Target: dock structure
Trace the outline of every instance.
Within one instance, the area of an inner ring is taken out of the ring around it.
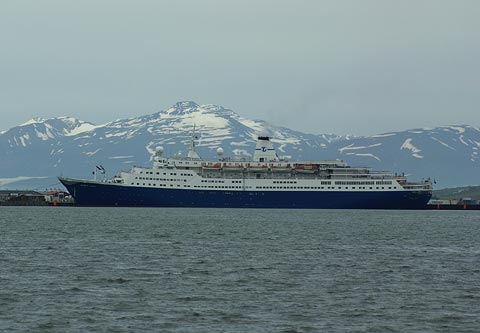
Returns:
[[[475,199],[469,198],[462,198],[460,199],[431,199],[427,205],[428,209],[433,210],[480,210],[480,201]]]
[[[58,206],[74,205],[74,201],[72,197],[67,193],[63,191],[57,190],[53,190],[42,192],[30,190],[0,190],[0,206],[53,206],[60,205]]]

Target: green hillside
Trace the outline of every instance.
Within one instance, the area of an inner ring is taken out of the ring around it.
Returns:
[[[470,198],[480,200],[480,186],[470,186],[466,187],[450,188],[436,190],[433,191],[433,197],[440,199],[451,199]]]

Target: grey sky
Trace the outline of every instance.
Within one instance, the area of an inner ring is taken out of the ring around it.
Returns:
[[[0,130],[4,130],[38,116],[46,118],[67,115],[98,124],[116,119],[153,113],[182,100],[193,100],[200,104],[218,104],[232,109],[241,115],[312,133],[367,134],[418,127],[430,127],[447,124],[471,124],[480,127],[480,0],[396,0],[269,1],[265,0],[177,0],[173,1],[71,0],[1,0],[0,5]]]

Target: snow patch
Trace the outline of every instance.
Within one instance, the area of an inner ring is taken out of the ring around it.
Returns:
[[[256,132],[261,132],[265,129],[264,128],[260,122],[243,118],[240,117],[236,120],[238,121],[243,125],[251,129]]]
[[[0,178],[0,188],[8,184],[9,184],[21,181],[36,179],[44,179],[49,177],[47,176],[31,177],[21,176],[17,176],[19,177],[11,178]]]
[[[346,155],[351,155],[365,157],[370,157],[376,159],[377,161],[381,161],[382,160],[373,154],[369,153],[353,153],[349,152],[351,153],[346,153]]]
[[[233,152],[232,153],[237,156],[252,156],[247,150],[235,149],[231,151]]]
[[[466,142],[465,142],[463,138],[465,137],[462,135],[460,135],[459,139],[461,143],[467,146],[468,146],[470,145]]]
[[[447,126],[444,128],[449,129],[456,131],[460,134],[465,132],[465,128],[464,127],[456,126]]]
[[[112,159],[122,159],[135,157],[131,155],[128,156],[112,156],[107,158]]]
[[[412,152],[412,156],[420,159],[424,158],[423,156],[419,154],[422,150],[419,149],[412,144],[412,140],[411,138],[407,138],[400,148],[400,150],[406,149],[411,151]]]
[[[38,117],[31,119],[24,123],[18,126],[25,126],[33,124],[44,123],[45,121],[45,119]]]
[[[431,139],[438,142],[442,145],[454,151],[456,151],[456,149],[452,147],[440,140],[434,137],[431,137]]]
[[[84,132],[88,132],[102,126],[98,126],[88,123],[82,123],[82,124],[71,130],[67,133],[66,132],[65,136],[74,136]]]
[[[381,143],[378,143],[367,146],[354,146],[354,144],[351,144],[345,147],[340,148],[339,151],[339,152],[343,154],[345,150],[357,150],[371,148],[375,147],[380,146],[383,144]]]
[[[42,141],[46,141],[51,138],[52,138],[54,137],[50,136],[47,134],[41,132],[36,128],[35,127],[35,132],[37,137],[41,139]]]
[[[395,133],[387,133],[383,134],[380,134],[371,136],[371,138],[380,138],[394,136],[397,134]]]
[[[102,150],[100,148],[92,152],[85,152],[84,154],[88,156],[90,156],[95,155],[98,151]]]
[[[286,138],[281,140],[277,139],[271,139],[272,143],[277,144],[286,144],[297,145],[301,143],[299,138]],[[255,141],[256,143],[257,139],[255,136]]]
[[[246,141],[243,141],[239,142],[231,142],[230,145],[235,146],[248,146],[246,147],[251,146],[249,145],[251,144]]]
[[[24,135],[20,137],[20,139],[22,146],[26,147],[28,145],[30,138],[29,134],[27,133],[25,134]]]
[[[112,133],[105,134],[105,136],[106,138],[115,137],[123,136],[128,134],[129,133],[131,132],[127,131],[122,131],[124,132],[119,132],[111,134]]]
[[[55,151],[55,149],[52,149],[50,153],[51,156],[55,154],[63,154],[64,152],[64,150],[62,149],[58,149],[60,150]]]

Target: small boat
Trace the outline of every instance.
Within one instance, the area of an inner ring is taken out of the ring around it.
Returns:
[[[202,164],[202,169],[207,170],[214,170],[219,171],[221,168],[221,163],[206,163]]]
[[[223,171],[230,172],[241,172],[244,170],[244,166],[240,164],[224,163],[223,166]]]
[[[292,168],[290,164],[271,164],[270,167],[271,171],[274,172],[289,172],[293,169]]]
[[[252,172],[265,172],[269,171],[269,169],[268,165],[264,164],[251,164],[250,162],[247,166],[247,171]]]
[[[314,164],[300,164],[295,167],[295,171],[299,173],[306,173],[311,174],[315,173],[318,169],[318,166]]]

